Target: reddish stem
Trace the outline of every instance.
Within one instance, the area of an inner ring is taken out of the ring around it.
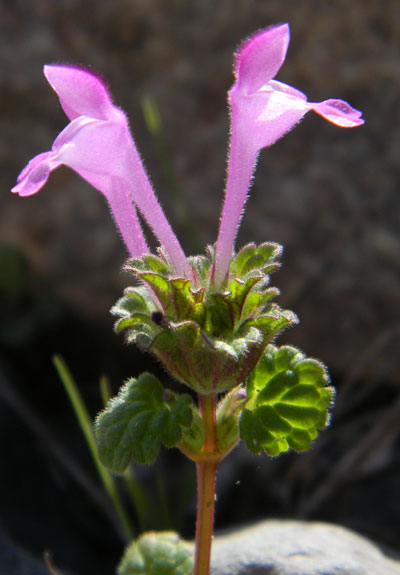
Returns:
[[[197,473],[197,491],[198,495],[197,504],[197,512],[195,546],[195,558],[194,575],[209,575],[210,569],[211,547],[213,532],[215,497],[215,480],[217,467],[218,463],[213,456],[218,450],[216,427],[216,395],[210,396],[199,396],[199,404],[205,428],[205,439],[203,447],[203,455],[211,454],[209,462],[206,456],[203,460],[196,463]]]

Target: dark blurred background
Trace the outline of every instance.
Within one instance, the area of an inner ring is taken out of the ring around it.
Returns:
[[[50,359],[61,352],[76,378],[93,416],[101,407],[98,380],[106,374],[115,393],[123,380],[148,368],[165,377],[154,364],[113,334],[109,310],[129,281],[119,270],[127,255],[110,218],[103,198],[71,171],[61,167],[38,195],[24,200],[8,193],[21,169],[32,156],[49,149],[56,135],[68,122],[41,72],[44,63],[66,62],[90,65],[108,80],[116,102],[128,113],[137,143],[161,201],[187,253],[198,253],[215,241],[223,190],[228,128],[226,93],[232,82],[232,54],[239,41],[258,28],[288,21],[292,36],[287,59],[277,78],[305,92],[312,101],[342,97],[364,113],[366,126],[353,130],[338,129],[311,113],[291,134],[261,154],[254,184],[237,244],[270,240],[284,244],[283,268],[273,280],[283,292],[279,303],[297,312],[302,323],[281,339],[326,362],[339,393],[331,427],[307,454],[253,458],[241,447],[222,464],[218,479],[217,528],[269,517],[321,519],[346,525],[400,551],[400,459],[399,444],[400,410],[400,288],[398,162],[400,147],[400,67],[399,50],[400,13],[397,0],[268,0],[112,0],[0,0],[0,146],[2,198],[0,216],[0,428],[2,440],[2,471],[0,475],[0,530],[11,549],[39,558],[46,548],[65,572],[81,575],[110,575],[122,552],[122,543],[74,416]],[[157,465],[135,471],[156,503],[168,499],[157,528],[176,528],[186,537],[194,536],[194,469],[178,453],[164,452]],[[162,123],[161,135],[152,134],[144,110],[157,109]]]

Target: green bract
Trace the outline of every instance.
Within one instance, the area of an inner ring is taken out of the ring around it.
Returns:
[[[118,395],[110,401],[105,410],[98,415],[95,424],[95,432],[99,456],[103,464],[114,472],[121,473],[126,469],[132,459],[141,464],[147,464],[152,462],[156,459],[161,444],[171,448],[182,441],[182,428],[190,428],[193,420],[193,405],[191,397],[187,394],[176,395],[169,391],[165,394],[161,383],[153,376],[144,372],[138,379],[131,379],[122,387]]]
[[[281,252],[281,246],[271,243],[258,245],[250,244],[242,249],[233,259],[226,290],[221,292],[213,290],[210,274],[213,262],[213,252],[209,250],[208,255],[189,258],[197,280],[173,277],[168,262],[161,252],[159,256],[150,255],[129,261],[125,268],[140,280],[143,285],[126,289],[123,297],[111,311],[120,318],[116,324],[116,331],[125,331],[128,340],[153,353],[158,357],[172,376],[201,394],[209,394],[226,391],[241,384],[251,373],[269,342],[286,327],[297,322],[297,316],[270,301],[280,292],[275,288],[268,287],[270,274],[280,266],[276,261]]]
[[[239,386],[228,393],[219,402],[216,416],[217,428],[217,439],[218,447],[221,452],[229,451],[240,439],[239,426],[239,417],[242,410],[245,406],[247,402],[246,393],[243,386]]]
[[[163,532],[161,533],[146,533],[128,547],[117,570],[117,575],[191,575],[193,568],[193,545],[182,540],[176,533],[170,532]]]
[[[314,359],[307,358],[296,348],[288,346],[278,347],[269,344],[256,368],[248,379],[247,388],[248,403],[240,416],[240,434],[253,454],[259,453],[264,449],[270,456],[275,456],[291,448],[297,451],[303,451],[309,448],[320,430],[324,429],[328,424],[329,420],[328,410],[334,398],[334,389],[329,385],[329,378],[324,365]]]

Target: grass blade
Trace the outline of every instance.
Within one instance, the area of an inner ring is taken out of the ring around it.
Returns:
[[[60,355],[53,355],[53,362],[61,381],[68,396],[84,436],[100,479],[114,506],[117,515],[123,528],[124,534],[127,540],[133,539],[134,535],[133,529],[130,521],[121,501],[114,478],[103,466],[98,457],[97,450],[92,425],[92,421],[88,411],[74,379],[65,362]]]

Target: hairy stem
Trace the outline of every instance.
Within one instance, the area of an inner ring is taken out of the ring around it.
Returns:
[[[195,558],[194,575],[209,575],[210,567],[211,547],[213,532],[214,515],[215,493],[215,480],[217,467],[218,463],[213,456],[218,450],[216,428],[216,395],[210,396],[199,396],[199,403],[205,428],[205,439],[203,447],[204,458],[196,463],[197,473],[197,491],[198,495],[197,504],[197,512],[195,546]],[[210,459],[206,460],[209,453]]]

